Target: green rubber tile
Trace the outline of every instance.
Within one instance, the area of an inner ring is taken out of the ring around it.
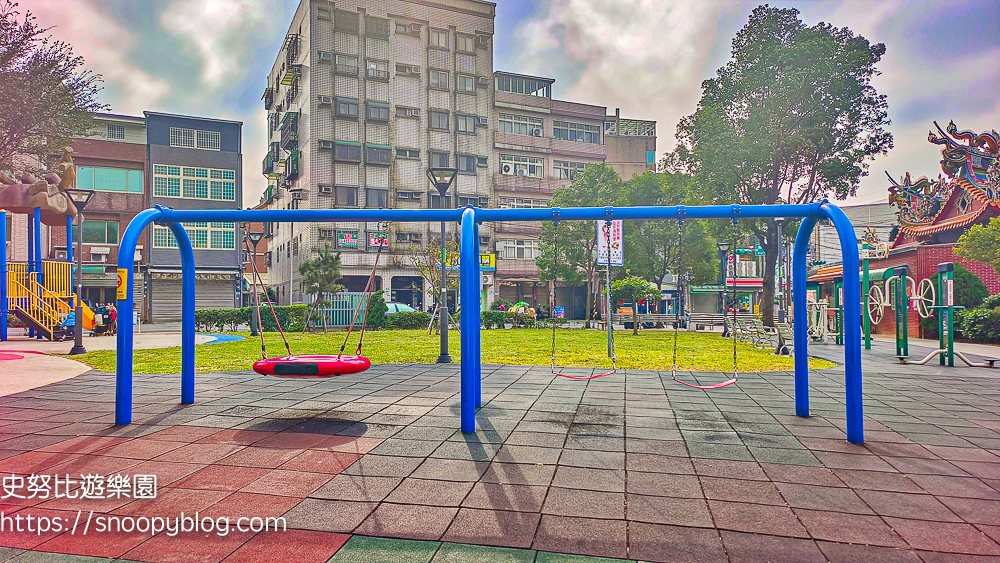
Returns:
[[[429,563],[440,547],[440,542],[428,541],[418,541],[373,537],[354,535],[327,563]]]
[[[26,550],[13,548],[4,547],[0,547],[0,562],[6,562],[18,555],[24,552]]]
[[[534,563],[637,563],[631,560],[626,560],[614,558],[608,558],[577,555],[548,552],[538,552]]]
[[[9,563],[110,563],[114,560],[104,558],[54,553],[34,551],[25,551],[6,561]]]
[[[444,543],[433,559],[433,563],[532,563],[535,559],[536,551],[530,550],[449,543]]]

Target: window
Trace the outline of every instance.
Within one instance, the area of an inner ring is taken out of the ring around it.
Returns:
[[[349,55],[345,55],[337,54],[335,62],[335,72],[357,76],[358,72],[358,57]]]
[[[417,149],[396,148],[396,157],[406,159],[419,159],[419,150]]]
[[[143,193],[144,189],[143,182],[143,171],[99,167],[77,166],[77,187],[84,189],[92,189],[98,191],[138,193]],[[162,171],[165,175],[165,166]]]
[[[463,92],[468,92],[475,93],[475,84],[476,80],[474,76],[467,75],[463,75],[459,74],[457,77],[457,87],[458,91]]]
[[[359,114],[359,102],[357,99],[341,98],[336,98],[336,102],[335,106],[336,110],[336,115],[339,117],[352,117],[357,118]]]
[[[475,36],[459,34],[457,36],[457,50],[468,53],[475,53],[476,41]]]
[[[380,188],[370,188],[366,188],[366,207],[373,208],[384,208],[388,207],[388,190]]]
[[[216,131],[205,131],[199,130],[196,132],[197,144],[197,148],[205,150],[220,150],[221,146],[221,133]]]
[[[547,200],[526,198],[499,197],[499,208],[544,208],[549,206]]]
[[[359,34],[360,24],[359,13],[337,9],[335,11],[334,24],[335,30],[355,34]]]
[[[436,129],[449,130],[449,115],[447,111],[430,110],[430,129]]]
[[[375,146],[369,145],[365,147],[365,161],[367,165],[388,166],[391,164],[391,149],[388,147]]]
[[[358,206],[358,201],[357,201],[359,188],[350,186],[335,186],[335,204],[339,206],[354,207]]]
[[[466,207],[470,205],[474,207],[477,207],[481,205],[481,199],[486,199],[488,203],[488,198],[481,198],[478,196],[464,196],[458,195],[458,207]]]
[[[447,152],[439,151],[429,151],[429,156],[430,158],[429,167],[434,168],[448,168],[450,161],[449,155]]]
[[[509,155],[500,155],[500,173],[506,175],[514,175],[541,178],[543,177],[543,162],[541,158]]]
[[[457,132],[476,134],[476,124],[477,120],[476,116],[457,114],[456,118]]]
[[[380,80],[389,80],[388,63],[384,61],[377,61],[369,60],[366,62],[367,72],[367,77],[371,79]]]
[[[564,140],[600,144],[601,140],[601,129],[599,126],[565,122],[559,121],[553,121],[553,134],[555,138]]]
[[[428,193],[428,207],[431,209],[446,209],[452,207],[451,200],[451,196],[446,196],[442,199],[440,195],[435,193]]]
[[[361,163],[361,148],[360,144],[349,144],[345,142],[335,142],[334,159],[336,161],[342,162]]]
[[[172,232],[166,227],[154,226],[153,231],[153,246],[159,248],[177,248],[178,244]]]
[[[153,195],[161,197],[180,197],[196,199],[207,199],[227,201],[236,201],[235,184],[235,170],[214,169],[158,165],[154,165]],[[141,177],[137,180],[141,185]]]
[[[456,161],[457,167],[459,172],[465,174],[476,174],[476,165],[477,157],[474,155],[457,154]]]
[[[409,23],[399,22],[397,21],[395,24],[395,33],[400,34],[404,34],[409,35],[411,32]]]
[[[233,222],[199,222],[195,223],[183,223],[184,229],[188,233],[193,248],[211,250],[232,250],[236,248],[236,228]],[[153,226],[153,246],[160,248],[177,248],[178,244],[172,232],[167,227]]]
[[[116,124],[107,124],[106,138],[110,140],[125,140],[125,126]]]
[[[543,123],[541,118],[537,118],[515,115],[499,113],[498,128],[500,132],[524,135],[541,136],[542,132]]]
[[[192,129],[188,129],[171,127],[169,130],[169,144],[174,147],[195,148],[195,131]]]
[[[505,259],[527,259],[534,260],[540,256],[539,241],[535,240],[502,239],[498,241],[498,258]]]
[[[444,89],[448,89],[450,88],[448,71],[430,69],[430,78],[429,85],[431,88]]]
[[[505,75],[500,74],[496,80],[496,90],[547,98],[551,97],[551,82],[542,80],[520,77]]]
[[[377,121],[389,121],[389,105],[385,103],[371,102],[367,102],[367,119]]]
[[[554,177],[557,179],[573,179],[578,174],[582,173],[586,167],[588,163],[564,161],[553,161]]]
[[[419,76],[419,67],[415,65],[398,63],[395,65],[397,76],[411,76],[415,77]]]
[[[431,48],[432,47],[447,49],[449,48],[448,32],[442,30],[430,29],[429,39]]]
[[[366,36],[382,39],[388,39],[389,35],[389,20],[370,16],[365,17]]]
[[[87,244],[97,244],[118,245],[118,222],[114,221],[86,220],[83,223],[82,243]]]

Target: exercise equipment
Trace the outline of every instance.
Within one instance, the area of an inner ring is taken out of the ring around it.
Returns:
[[[677,377],[677,362],[678,336],[680,325],[680,313],[679,308],[675,315],[673,349],[671,372],[673,381],[685,386],[701,390],[713,390],[727,387],[738,382],[738,369],[737,338],[735,333],[730,334],[733,344],[733,376],[728,380],[711,385],[701,385],[683,381]],[[679,276],[683,265],[683,217],[678,217],[678,269]],[[734,279],[733,288],[733,324],[736,325],[737,318],[736,293],[736,278],[739,274],[734,267],[733,272]],[[737,236],[737,219],[735,216],[732,221],[733,226],[732,249],[736,250]],[[727,279],[724,274],[721,279]]]
[[[586,381],[610,376],[617,372],[616,357],[614,350],[613,332],[610,309],[608,313],[609,348],[608,353],[612,363],[612,370],[586,376],[582,376],[564,373],[556,369],[555,361],[557,332],[554,318],[550,319],[552,322],[550,368],[552,374],[566,379]],[[554,230],[553,243],[553,258],[552,265],[553,287],[550,299],[550,311],[554,311],[556,306],[556,295],[558,283],[558,248],[559,220],[554,220],[553,225]],[[606,222],[604,231],[610,254],[610,222]],[[610,281],[610,256],[609,259],[608,272],[606,290],[609,297],[608,302],[610,303],[611,286]]]
[[[263,283],[256,265],[256,261],[252,261],[254,306],[257,313],[258,331],[261,338],[261,351],[262,359],[253,363],[253,370],[258,373],[281,378],[307,379],[312,378],[327,378],[358,373],[370,369],[371,361],[361,353],[367,325],[367,310],[363,320],[358,344],[354,355],[345,355],[346,346],[355,326],[362,307],[367,308],[374,285],[377,269],[383,246],[379,244],[372,269],[361,297],[355,310],[343,342],[337,355],[293,355],[288,341],[269,296],[265,290],[265,299],[286,349],[287,356],[268,358],[260,312],[260,303],[257,282]],[[249,239],[244,236],[245,246],[249,247]],[[380,229],[384,231],[384,224],[380,224]]]

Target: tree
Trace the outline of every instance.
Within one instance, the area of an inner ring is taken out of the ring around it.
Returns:
[[[625,262],[627,271],[651,281],[655,284],[658,290],[662,290],[662,281],[668,272],[682,276],[690,270],[694,283],[706,283],[715,277],[717,270],[714,242],[700,221],[694,220],[685,221],[685,234],[683,244],[684,264],[678,267],[680,231],[676,220],[637,220],[624,223]],[[656,174],[648,171],[642,175],[636,175],[626,183],[622,200],[623,205],[640,206],[662,205],[666,207],[685,203],[690,178],[683,175],[666,173]]]
[[[695,177],[698,201],[709,203],[773,204],[781,200],[793,203],[808,203],[831,195],[841,199],[854,195],[873,158],[892,147],[892,135],[885,128],[889,123],[886,98],[870,84],[886,48],[848,30],[823,23],[808,27],[798,18],[798,10],[773,8],[765,5],[754,9],[746,26],[737,34],[732,45],[732,59],[702,84],[703,94],[695,113],[682,119],[677,131],[678,153],[663,161],[665,169],[689,171]],[[765,251],[764,284],[761,312],[766,324],[772,324],[775,268],[779,247],[773,220],[741,221],[750,228]]]
[[[964,307],[965,311],[980,307],[986,298],[990,295],[987,287],[980,278],[959,263],[955,263],[953,274],[953,305]],[[932,338],[937,337],[937,320],[938,310],[933,310],[933,316],[920,319],[920,326],[925,332],[924,337]],[[935,273],[929,279],[937,292],[940,273]],[[941,295],[936,295],[937,304],[944,302]]]
[[[14,0],[0,0],[0,169],[13,170],[16,166],[33,168],[23,157],[36,157],[39,163],[44,163],[55,147],[66,146],[75,138],[89,133],[92,129],[92,112],[107,111],[111,107],[96,100],[102,78],[82,68],[84,63],[82,57],[74,56],[71,46],[61,41],[55,41],[47,33],[51,28],[40,28],[30,10],[21,15]]]
[[[411,264],[419,273],[425,282],[428,292],[439,301],[441,290],[441,250],[440,237],[428,241],[427,245],[411,244],[407,250],[406,255]],[[460,278],[458,269],[449,268],[446,272],[446,286],[449,291],[458,291]],[[446,242],[446,249],[449,262],[457,259],[460,250],[458,241],[453,239]]]
[[[558,240],[556,240],[556,230],[552,222],[547,221],[542,223],[541,234],[540,255],[535,261],[541,271],[540,281],[563,281],[566,286],[586,285],[587,298],[585,326],[589,327],[595,282],[596,262],[596,227],[593,221],[562,221],[558,227]],[[613,169],[603,163],[588,166],[574,179],[571,185],[557,188],[548,202],[551,207],[564,207],[612,205],[620,199],[623,188],[622,180]],[[553,269],[553,250],[558,246],[558,269]]]
[[[994,218],[986,225],[974,225],[958,239],[958,244],[955,248],[955,253],[967,260],[973,260],[990,266],[1000,276],[1000,218]]]
[[[638,305],[640,301],[654,300],[659,300],[661,293],[659,289],[654,285],[642,278],[637,276],[631,276],[621,279],[612,281],[612,301],[616,304],[623,302],[628,302],[632,303],[632,315],[633,335],[638,335]]]
[[[325,245],[317,253],[316,257],[311,259],[300,262],[298,270],[301,275],[301,285],[303,293],[316,296],[306,317],[304,330],[308,329],[308,322],[314,313],[318,313],[321,306],[327,303],[325,296],[342,292],[346,288],[336,282],[341,278],[341,255],[332,251],[329,245]],[[327,330],[326,319],[325,315],[321,315],[321,320],[324,330]]]

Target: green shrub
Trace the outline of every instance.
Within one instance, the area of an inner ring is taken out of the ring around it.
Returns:
[[[491,306],[491,310],[501,310],[505,311],[509,309],[513,306],[513,303],[507,300],[501,298],[494,301]]]
[[[962,311],[957,315],[956,326],[961,335],[976,342],[985,343],[995,343],[1000,342],[1000,308],[989,309],[983,307]]]
[[[401,312],[386,316],[385,328],[392,329],[426,329],[431,320],[430,314],[426,312],[415,311],[413,312]]]
[[[386,313],[388,310],[384,300],[383,294],[381,291],[372,293],[369,299],[367,310],[367,326],[376,329],[384,327],[386,322]]]
[[[970,310],[979,307],[989,295],[989,290],[980,278],[965,268],[960,264],[954,263],[954,304]],[[924,330],[924,338],[937,338],[937,321],[936,310],[932,316],[920,319],[920,327]],[[940,303],[942,299],[942,295],[937,295],[939,272],[929,278],[934,287],[936,300]]]
[[[503,311],[495,310],[481,311],[481,324],[483,329],[503,328],[505,324],[507,317],[506,313]]]
[[[993,309],[1000,308],[1000,292],[996,295],[992,295],[983,300],[982,304],[980,306],[985,309]]]
[[[535,323],[534,319],[526,313],[520,312],[506,311],[506,322],[511,323],[513,327],[533,327]]]
[[[197,331],[212,331],[219,332],[239,330],[241,326],[249,326],[252,307],[243,307],[239,308],[213,309],[201,309],[195,311],[195,325]],[[289,306],[275,306],[275,313],[284,331],[299,331],[303,330],[306,305],[293,305]],[[269,308],[263,305],[260,310],[260,317],[264,332],[277,332],[277,326]]]

